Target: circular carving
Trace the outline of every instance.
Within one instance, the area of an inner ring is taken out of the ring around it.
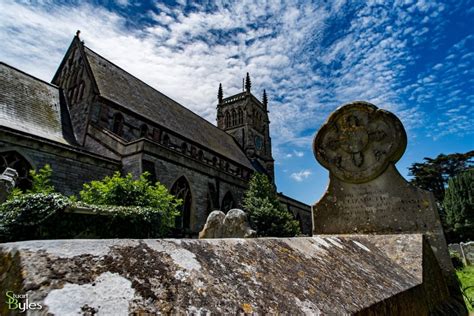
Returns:
[[[379,109],[374,105],[366,102],[358,101],[338,108],[321,128],[315,137],[313,143],[313,150],[317,161],[321,164],[340,180],[351,183],[360,183],[367,182],[377,177],[387,168],[390,163],[394,163],[400,159],[406,149],[407,139],[405,130],[399,119],[393,114],[387,111]]]

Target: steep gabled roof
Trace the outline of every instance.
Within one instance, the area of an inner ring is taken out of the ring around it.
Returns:
[[[84,46],[84,51],[98,89],[101,96],[111,101],[159,124],[236,162],[251,169],[254,169],[248,159],[233,137],[165,95],[135,77],[90,49]]]
[[[9,128],[47,139],[65,144],[75,144],[74,138],[68,129],[68,124],[62,115],[61,107],[66,105],[61,103],[61,91],[55,86],[25,73],[4,63],[0,62],[0,125]]]

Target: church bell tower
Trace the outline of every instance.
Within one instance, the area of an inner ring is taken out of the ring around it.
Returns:
[[[269,127],[270,122],[268,116],[268,100],[265,89],[263,92],[262,100],[257,99],[251,92],[251,80],[248,72],[243,85],[243,91],[235,95],[224,98],[223,93],[222,84],[219,85],[218,94],[217,117],[217,123],[218,127],[233,136],[247,155],[257,171],[267,174],[274,183],[274,160],[272,156],[271,141]]]

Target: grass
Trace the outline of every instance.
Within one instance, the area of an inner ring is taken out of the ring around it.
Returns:
[[[470,265],[472,266],[467,266],[461,269],[456,270],[456,273],[461,283],[462,288],[465,296],[464,298],[469,311],[474,311],[474,266]]]

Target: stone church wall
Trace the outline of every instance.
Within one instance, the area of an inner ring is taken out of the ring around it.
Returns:
[[[294,218],[300,222],[301,233],[311,236],[312,232],[312,219],[311,210],[309,206],[282,194],[283,193],[279,193],[278,196],[280,201],[284,206],[287,209],[293,214]]]
[[[173,185],[180,177],[184,176],[188,182],[190,187],[192,199],[190,224],[192,232],[197,232],[201,230],[205,223],[208,215],[212,209],[209,209],[209,190],[210,184],[219,191],[219,205],[225,195],[229,190],[236,201],[240,200],[243,193],[244,189],[239,187],[234,184],[228,183],[219,179],[211,174],[207,174],[193,168],[180,164],[175,161],[170,161],[153,156],[149,154],[144,154],[142,159],[154,163],[155,169],[156,179],[163,184],[170,190]],[[138,163],[130,161],[130,163],[123,166],[139,165]]]
[[[0,154],[3,152],[14,151],[18,153],[22,156],[31,164],[32,168],[38,169],[49,163],[53,170],[53,172],[51,180],[57,191],[66,195],[77,194],[82,188],[83,183],[99,179],[112,174],[115,170],[119,170],[119,163],[103,159],[76,151],[70,150],[66,147],[61,147],[43,143],[34,140],[6,134],[0,132]]]

